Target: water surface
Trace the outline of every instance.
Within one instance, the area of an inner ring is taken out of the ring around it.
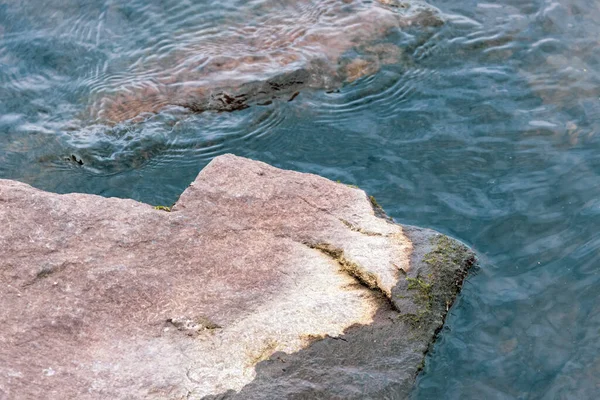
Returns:
[[[463,240],[481,253],[481,270],[470,278],[418,380],[413,399],[596,399],[600,393],[600,257],[600,137],[600,3],[590,0],[504,0],[492,2],[430,0],[444,18],[444,25],[410,26],[370,38],[370,46],[391,45],[401,49],[393,64],[382,61],[351,78],[323,70],[316,84],[301,89],[291,102],[287,96],[232,112],[191,113],[175,106],[137,120],[104,122],[96,118],[104,99],[120,93],[137,93],[175,82],[197,82],[195,72],[203,74],[218,58],[254,54],[261,45],[283,52],[242,65],[253,65],[226,79],[258,80],[329,53],[330,46],[305,46],[290,60],[289,40],[333,24],[334,29],[349,29],[336,13],[345,12],[339,2],[199,1],[24,0],[19,2],[0,0],[0,178],[17,179],[54,192],[83,192],[132,198],[153,204],[171,204],[213,157],[228,152],[268,162],[283,168],[316,173],[365,188],[399,222],[434,228]],[[348,65],[371,50],[346,46],[325,64]]]

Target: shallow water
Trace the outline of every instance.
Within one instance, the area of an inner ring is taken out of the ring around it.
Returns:
[[[420,24],[367,37],[368,45],[394,45],[402,50],[393,64],[381,61],[356,77],[340,76],[330,70],[311,69],[319,84],[305,85],[291,102],[287,95],[265,105],[256,105],[232,112],[191,113],[180,107],[165,108],[159,114],[143,114],[143,121],[104,121],[96,117],[115,93],[137,93],[171,84],[169,76],[191,88],[218,78],[202,69],[217,57],[236,57],[256,44],[251,35],[262,37],[261,45],[299,56],[283,63],[282,70],[313,65],[307,59],[325,60],[325,65],[346,65],[369,50],[344,46],[332,53],[330,44],[290,48],[285,42],[333,24],[336,29],[351,29],[346,20],[338,20],[339,1],[270,2],[266,1],[133,1],[121,4],[108,0],[0,0],[0,178],[17,179],[54,192],[83,192],[133,198],[154,204],[171,204],[213,156],[230,152],[287,168],[319,174],[365,188],[399,222],[434,228],[467,242],[481,254],[481,270],[470,277],[418,381],[413,399],[594,399],[600,396],[600,255],[600,136],[600,3],[590,0],[477,2],[430,0],[444,18],[444,25]],[[261,80],[279,71],[272,52],[265,60],[233,66],[228,79]]]

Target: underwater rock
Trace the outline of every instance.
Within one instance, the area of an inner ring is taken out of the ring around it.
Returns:
[[[468,270],[475,262],[474,254],[461,243],[432,231],[394,224],[364,191],[314,175],[278,169],[263,163],[225,154],[212,160],[172,207],[154,207],[136,201],[83,194],[52,194],[15,181],[0,180],[0,321],[0,398],[88,399],[315,398],[406,398]]]
[[[220,33],[210,37],[199,35],[196,42],[189,43],[165,57],[153,56],[146,60],[139,60],[131,66],[123,82],[116,79],[117,87],[106,87],[95,96],[86,116],[100,122],[110,124],[132,119],[136,121],[169,107],[182,107],[192,112],[215,111],[219,112],[241,110],[256,104],[268,104],[275,99],[292,100],[301,89],[336,90],[344,84],[375,73],[384,65],[398,63],[404,59],[404,50],[396,43],[384,41],[391,35],[415,26],[422,31],[444,24],[438,9],[418,0],[407,1],[385,0],[373,1],[357,0],[262,1],[260,8],[241,22],[234,22]]]

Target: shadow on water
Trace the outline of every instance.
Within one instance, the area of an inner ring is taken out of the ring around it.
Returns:
[[[506,0],[495,2],[432,0],[445,24],[400,25],[369,36],[366,47],[338,35],[355,27],[344,15],[350,6],[341,1],[245,2],[132,1],[125,4],[100,0],[0,2],[0,177],[18,179],[55,192],[85,192],[136,199],[155,204],[171,204],[213,156],[228,152],[358,185],[377,197],[388,213],[401,222],[438,229],[471,244],[481,253],[482,271],[469,279],[417,384],[413,399],[595,399],[600,391],[599,307],[600,279],[598,272],[600,209],[600,104],[599,5],[593,1]],[[266,102],[258,95],[236,112],[190,113],[189,105],[211,100],[196,90],[209,80],[214,92],[244,90],[231,76],[260,85],[282,72],[309,71],[322,71],[320,78]],[[158,102],[159,109],[141,107],[143,120],[101,119],[126,94],[142,105],[180,86],[179,101]],[[306,38],[317,30],[316,45],[286,46],[290,38]],[[262,46],[272,50],[265,58],[243,59]],[[320,28],[329,23],[337,27],[332,37]],[[364,1],[357,10],[369,10],[374,4]],[[382,13],[397,12],[381,6]],[[321,76],[332,78],[326,85]]]

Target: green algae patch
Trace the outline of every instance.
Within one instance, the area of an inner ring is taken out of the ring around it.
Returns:
[[[412,329],[420,329],[433,321],[431,321],[432,311],[434,307],[433,285],[420,277],[407,277],[406,280],[407,284],[406,289],[410,296],[403,296],[403,298],[411,298],[417,309],[413,312],[405,313],[401,314],[399,318],[409,325]]]
[[[389,222],[393,222],[393,221],[385,212],[381,205],[377,202],[376,198],[372,195],[368,195],[368,199],[370,203],[374,213],[377,217],[384,219]]]
[[[171,207],[160,205],[158,205],[153,207],[156,210],[164,211],[168,212],[171,212]]]
[[[447,236],[439,234],[428,234],[427,237],[417,238],[421,230],[415,229],[415,238],[425,250],[412,259],[412,269],[404,279],[393,299],[401,312],[398,318],[411,328],[413,340],[419,341],[428,338],[429,343],[433,343],[435,337],[443,325],[447,314],[462,287],[463,281],[471,267],[477,262],[473,251],[460,242]]]
[[[465,278],[469,270],[477,261],[474,254],[468,247],[456,240],[450,238],[444,235],[438,235],[431,238],[430,241],[433,246],[433,250],[426,254],[422,260],[431,267],[431,276],[433,288],[433,294],[438,302],[444,305],[447,311],[454,301],[461,289]]]
[[[407,277],[406,279],[408,283],[407,289],[410,291],[416,291],[415,298],[419,304],[423,306],[426,312],[431,311],[433,303],[432,284],[428,283],[420,278],[413,278]]]
[[[374,196],[370,195],[369,196],[369,200],[371,204],[374,209],[382,210],[382,208],[380,204],[377,201]]]

